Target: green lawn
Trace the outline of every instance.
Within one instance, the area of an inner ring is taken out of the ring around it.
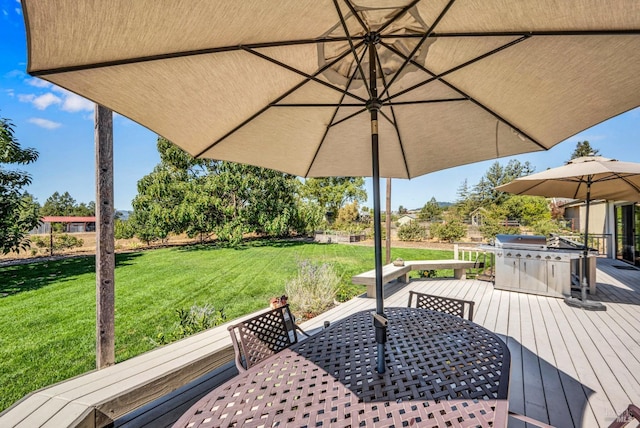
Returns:
[[[116,255],[116,361],[122,361],[154,348],[153,340],[160,332],[169,330],[174,322],[176,309],[208,304],[224,309],[229,320],[267,307],[269,297],[284,293],[284,285],[289,278],[295,275],[298,261],[306,259],[333,264],[342,279],[340,296],[343,300],[364,292],[366,287],[350,284],[351,276],[373,268],[373,248],[338,244],[319,244],[284,241],[255,241],[239,249],[199,246],[163,249]],[[42,262],[0,268],[0,412],[29,392],[93,369],[95,365],[95,257],[82,257],[50,262]],[[452,258],[452,251],[392,249],[392,259],[431,259]]]

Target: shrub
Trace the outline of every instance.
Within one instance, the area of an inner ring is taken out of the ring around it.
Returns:
[[[53,250],[62,250],[80,247],[82,247],[84,243],[82,239],[78,238],[75,236],[67,234],[56,234],[53,238]],[[42,252],[51,252],[50,238],[45,238],[37,236],[31,237],[31,242]],[[35,255],[35,254],[32,250],[32,254]]]
[[[135,233],[134,227],[132,223],[128,220],[116,219],[114,225],[114,234],[116,239],[130,239],[134,237]]]
[[[462,239],[466,234],[466,226],[462,222],[457,219],[453,219],[445,223],[435,223],[431,224],[430,231],[431,236],[443,241],[453,242]]]
[[[424,240],[427,236],[427,231],[425,227],[414,221],[408,223],[400,226],[397,232],[398,238],[402,241],[420,241]]]
[[[194,305],[189,309],[179,309],[175,311],[178,317],[178,321],[176,322],[171,330],[167,332],[159,333],[157,337],[157,344],[162,345],[167,344],[179,339],[183,338],[204,330],[220,325],[226,321],[226,316],[223,309],[217,310],[211,305],[202,306]]]
[[[332,265],[326,263],[320,264],[315,264],[307,260],[298,263],[298,269],[297,276],[288,281],[285,286],[285,290],[294,311],[300,314],[305,319],[318,315],[333,306],[340,279],[336,273]]]

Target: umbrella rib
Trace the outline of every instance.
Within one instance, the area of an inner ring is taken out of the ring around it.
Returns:
[[[193,157],[198,158],[232,134],[263,113],[271,107],[272,107],[280,101],[288,96],[304,85],[309,82],[309,77],[295,85],[272,102],[262,108],[214,142],[209,145]],[[313,76],[320,74],[337,62],[341,60],[344,56],[348,55],[349,51],[346,51],[331,62],[326,64],[315,72]],[[340,91],[343,97],[345,96],[345,91]]]
[[[333,122],[339,110],[340,106],[339,104],[335,109],[329,123],[326,127],[323,135],[317,148],[306,172],[304,177],[308,177],[318,155],[321,148],[325,141],[328,134],[330,128],[334,125]],[[355,72],[349,79],[346,87],[348,88],[352,82],[355,77]],[[362,57],[366,54],[366,50],[363,50]],[[340,101],[344,100],[344,93]],[[360,111],[357,113],[359,114],[362,112]]]
[[[219,53],[237,51],[247,49],[255,49],[285,46],[338,42],[346,41],[347,37],[323,37],[319,38],[263,43],[254,43],[239,45],[174,52],[154,55],[149,55],[88,64],[84,64],[29,71],[29,74],[33,76],[41,76],[78,71],[88,70],[155,61],[178,58]]]
[[[448,99],[444,99],[422,100],[410,101],[394,102],[390,102],[383,104],[386,105],[394,106],[403,105],[427,104],[436,103],[451,102],[468,101],[468,98],[449,98]]]
[[[536,30],[532,31],[514,31],[492,32],[458,32],[442,33],[434,32],[431,37],[440,38],[484,37],[516,37],[525,36],[534,37],[557,36],[609,36],[636,35],[640,34],[640,29],[620,29],[618,30],[558,30],[540,31]],[[381,39],[418,38],[423,37],[423,33],[412,33],[414,34],[381,35]]]
[[[457,92],[468,100],[484,110],[506,125],[544,150],[549,149],[529,135],[500,115],[463,91],[445,80],[442,77],[457,70],[487,57],[523,41],[528,39],[530,36],[524,36],[521,38],[510,42],[493,50],[442,73],[438,75],[432,72],[422,65],[413,61],[412,63],[425,72],[433,77],[410,88],[404,90],[387,98],[383,103],[404,94],[433,81],[438,80],[453,90]],[[384,46],[400,56],[405,56],[392,46],[385,43]]]
[[[327,87],[356,99],[364,103],[366,100],[351,93],[346,90],[341,89],[316,77],[320,72],[310,75],[296,68],[281,62],[262,53],[244,47],[245,51],[268,61],[281,67],[298,74],[306,78],[305,84],[310,80],[323,85]],[[340,57],[336,60],[331,62],[329,65],[333,65],[344,57],[345,55]],[[322,67],[323,72],[327,67]],[[361,42],[357,47],[362,46]]]
[[[383,101],[391,100],[432,82],[436,80],[440,80],[447,75],[467,66],[484,59],[499,52],[523,41],[527,40],[530,36],[524,36],[520,38],[507,43],[481,55],[439,74],[435,74],[422,65],[410,59],[411,63],[432,77],[411,87],[405,89],[395,94],[390,96]],[[399,56],[406,57],[404,54],[391,45],[383,43],[385,47]]]
[[[623,181],[624,182],[636,191],[640,193],[640,188],[634,183],[629,180],[628,179],[626,175],[622,175],[621,173],[614,172],[611,174],[613,175],[606,178],[598,180],[592,181],[594,182],[609,181],[618,179]]]
[[[366,24],[362,19],[355,9],[352,3],[348,0],[344,0],[344,2],[358,22],[366,34],[369,30]],[[338,12],[341,17],[342,15],[337,4],[335,0],[334,1],[334,3]],[[347,33],[348,35],[348,33],[345,29],[345,33]]]
[[[358,59],[358,56],[352,40],[352,38],[347,27],[346,22],[337,2],[337,0],[333,0],[335,8],[340,20],[342,26],[344,31],[347,36],[349,42],[350,50],[356,62],[357,66],[357,72],[358,70],[364,82],[366,78],[363,68],[362,70],[362,57]],[[364,24],[360,19],[360,17],[354,12],[353,7],[349,1],[345,0],[349,7],[363,25]],[[368,85],[365,85],[369,96],[371,99],[371,94]]]
[[[401,154],[404,164],[407,178],[411,177],[402,139],[398,125],[394,107],[395,106],[389,103],[389,107],[392,115],[392,119],[388,117],[382,109],[380,109],[380,113],[385,119],[389,121],[394,128],[396,132],[398,140],[400,146]],[[378,66],[382,69],[382,64],[379,55],[376,49],[375,55]],[[381,76],[383,83],[383,87],[388,87],[385,75],[381,72]]]
[[[417,52],[423,44],[428,37],[432,34],[435,28],[440,22],[444,17],[455,1],[456,0],[450,0],[430,27],[421,38],[420,40],[413,49],[410,54],[405,57],[402,64],[394,74],[394,75],[388,83],[388,85],[384,83],[384,88],[379,97],[382,98],[385,94],[389,92],[390,87],[400,76],[402,72],[406,67],[410,63]]]
[[[404,15],[420,1],[421,0],[414,0],[409,4],[402,9],[395,15],[390,19],[381,27],[377,30],[378,33],[382,33],[386,28],[398,19]]]

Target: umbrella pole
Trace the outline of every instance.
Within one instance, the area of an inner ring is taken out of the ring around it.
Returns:
[[[584,248],[582,270],[581,293],[581,300],[586,303],[587,300],[587,292],[588,282],[587,278],[588,272],[588,254],[589,256],[588,241],[589,218],[590,204],[590,199],[591,177],[589,177],[587,183],[586,207],[585,216],[585,224],[584,231],[585,235],[584,240]]]
[[[369,51],[369,73],[370,99],[367,105],[371,119],[372,174],[373,180],[374,215],[374,242],[375,264],[376,296],[376,311],[374,317],[374,323],[377,346],[377,371],[382,375],[385,371],[385,350],[387,323],[384,313],[384,301],[382,275],[382,255],[381,222],[380,181],[378,135],[378,112],[381,107],[377,92],[377,73],[375,44],[379,42],[379,35],[375,33],[369,33],[367,42]]]
[[[606,311],[606,306],[599,302],[595,301],[591,301],[587,299],[587,293],[588,283],[587,279],[588,273],[588,257],[589,253],[588,244],[588,229],[589,221],[590,199],[590,193],[592,176],[589,176],[587,182],[586,208],[585,215],[585,226],[584,231],[585,235],[584,242],[584,248],[582,264],[581,281],[581,299],[574,298],[570,296],[565,299],[566,304],[570,306],[593,311]]]

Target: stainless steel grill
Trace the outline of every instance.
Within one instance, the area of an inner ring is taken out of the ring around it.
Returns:
[[[495,288],[506,290],[558,297],[563,297],[571,294],[572,279],[576,276],[582,256],[581,245],[562,239],[553,239],[548,242],[545,236],[537,235],[513,235],[499,234],[494,238],[493,245],[484,248],[495,253]]]

